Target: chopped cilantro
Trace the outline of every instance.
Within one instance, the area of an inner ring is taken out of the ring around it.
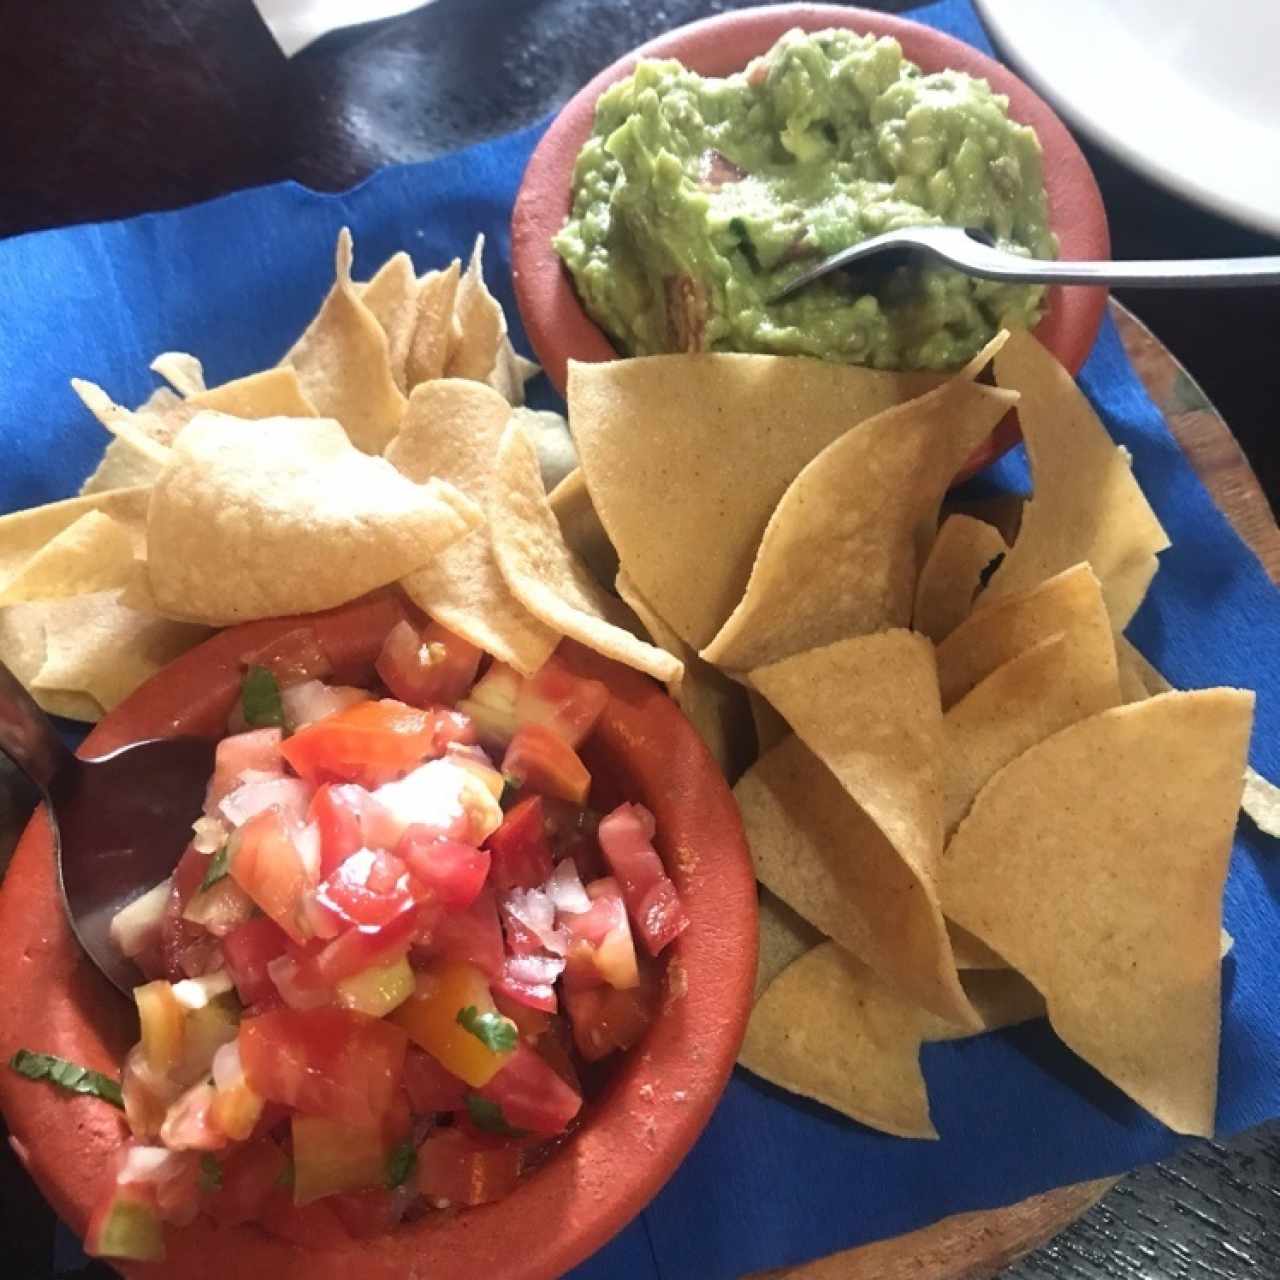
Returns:
[[[514,1138],[525,1137],[527,1131],[514,1128],[507,1123],[500,1105],[473,1093],[468,1093],[466,1100],[468,1112],[472,1123],[479,1129],[497,1135]]]
[[[205,891],[227,876],[229,872],[229,842],[222,845],[212,856],[199,887],[199,892]]]
[[[251,727],[284,726],[283,708],[278,682],[270,670],[260,666],[250,666],[242,681],[241,702],[244,719]]]
[[[96,1097],[123,1109],[121,1086],[118,1082],[98,1072],[56,1056],[19,1049],[10,1061],[11,1068],[32,1081],[47,1081],[71,1092]]]
[[[406,1183],[413,1174],[416,1167],[417,1153],[411,1140],[406,1140],[392,1150],[388,1158],[386,1172],[386,1182],[388,1189],[394,1189]]]
[[[222,1167],[211,1154],[203,1153],[200,1159],[199,1186],[203,1192],[211,1192],[221,1189],[223,1181]]]
[[[472,1004],[458,1011],[456,1018],[457,1023],[478,1039],[493,1053],[509,1053],[516,1048],[518,1041],[518,1029],[511,1019],[492,1011],[481,1012]]]

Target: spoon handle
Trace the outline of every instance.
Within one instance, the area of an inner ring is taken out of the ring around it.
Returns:
[[[76,758],[61,740],[52,722],[3,663],[0,663],[0,750],[47,796],[55,779],[68,767],[74,765]]]

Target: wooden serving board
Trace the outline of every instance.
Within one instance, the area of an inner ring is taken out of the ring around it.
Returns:
[[[913,1233],[825,1257],[799,1267],[755,1274],[754,1280],[987,1280],[1005,1267],[1039,1247],[1095,1205],[1117,1181],[1104,1179],[1054,1190],[1003,1209],[954,1216]],[[1137,372],[1202,481],[1243,540],[1251,547],[1275,583],[1280,586],[1280,532],[1265,495],[1245,456],[1227,426],[1187,372],[1150,331],[1130,312],[1114,300],[1109,305],[1124,345]]]

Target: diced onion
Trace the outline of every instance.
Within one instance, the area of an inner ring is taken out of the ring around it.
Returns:
[[[270,808],[278,808],[286,819],[300,823],[304,821],[311,796],[311,788],[301,778],[273,777],[266,781],[245,781],[219,803],[220,814],[235,828],[241,827],[259,813]]]
[[[525,889],[514,888],[508,893],[502,902],[503,909],[539,939],[541,943],[548,951],[557,956],[566,955],[569,941],[567,933],[555,926],[556,907],[549,894],[540,889]]]
[[[158,936],[170,894],[171,878],[167,878],[116,913],[109,927],[109,935],[114,946],[126,957],[133,958],[142,953]]]
[[[573,859],[568,857],[559,863],[544,887],[557,912],[579,914],[590,910],[591,902],[583,885]]]
[[[229,834],[229,830],[225,822],[213,815],[203,815],[193,823],[193,847],[200,853],[208,855],[217,852],[225,842]]]
[[[369,700],[372,696],[368,691],[354,687],[328,685],[317,679],[310,679],[281,690],[281,700],[287,729],[292,731],[324,718],[359,702]]]
[[[507,974],[518,981],[532,985],[544,985],[548,987],[558,979],[566,966],[566,960],[562,956],[535,953],[523,955],[509,955],[505,962]]]

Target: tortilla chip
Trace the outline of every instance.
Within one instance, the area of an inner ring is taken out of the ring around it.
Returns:
[[[937,664],[943,707],[948,709],[996,669],[1049,636],[1082,628],[1093,633],[1087,641],[1092,653],[1114,644],[1100,584],[1088,564],[1079,564],[1024,592],[1007,597],[992,606],[978,608],[937,647]]]
[[[870,1127],[905,1138],[936,1139],[938,1135],[930,1119],[927,1092],[920,1066],[920,1047],[925,1041],[957,1038],[965,1033],[906,1001],[862,963],[827,941],[795,960],[767,989],[753,1010],[739,1061],[748,1069],[790,1091],[814,1099]],[[1044,1012],[1041,1001],[1015,973],[970,975],[976,998],[982,1001],[984,1030],[1025,1021]]]
[[[826,940],[822,934],[772,892],[760,885],[759,890],[759,937],[757,973],[753,1001],[757,1001],[770,984],[794,961]]]
[[[792,733],[790,727],[785,720],[767,700],[755,690],[747,687],[748,702],[755,732],[756,756],[762,756]]]
[[[533,439],[538,456],[544,486],[550,494],[578,465],[576,452],[566,419],[557,412],[517,407],[513,411]]]
[[[495,558],[486,521],[402,580],[403,589],[418,606],[453,632],[528,676],[545,663],[560,640],[559,633],[541,623],[512,595]],[[435,476],[452,484],[483,507],[491,493],[499,439],[512,411],[500,395],[479,383],[458,379],[439,379],[414,388],[400,432],[387,448],[386,458],[406,477],[422,484]]]
[[[514,596],[549,627],[610,658],[630,666],[668,684],[682,677],[680,660],[661,649],[644,642],[611,620],[611,600],[567,545],[542,484],[536,452],[520,421],[508,422],[499,446],[495,483],[487,506],[497,562]]]
[[[910,623],[917,573],[935,536],[941,500],[960,467],[1017,400],[1012,394],[957,378],[914,401],[887,410],[851,429],[814,458],[789,486],[766,526],[744,595],[718,633],[702,651],[703,658],[734,671],[745,671],[850,635],[862,635]]]
[[[125,441],[132,450],[140,454],[157,466],[163,466],[168,458],[168,441],[163,440],[165,430],[160,424],[171,419],[176,422],[180,417],[184,424],[187,416],[180,405],[162,415],[135,412],[115,403],[100,386],[81,379],[71,378],[71,386],[83,402],[106,429],[119,440]],[[173,430],[175,436],[179,428]]]
[[[540,372],[540,366],[515,352],[508,333],[504,332],[499,342],[493,369],[484,382],[504,396],[512,406],[523,406],[525,399],[525,383]]]
[[[481,233],[476,239],[470,261],[459,282],[454,303],[452,335],[445,370],[448,376],[485,381],[493,372],[498,360],[500,346],[507,333],[507,324],[500,305],[490,292],[484,280],[482,262],[485,237]]]
[[[913,628],[939,643],[969,614],[984,573],[1008,549],[998,530],[986,522],[964,514],[952,514],[943,521],[917,581],[912,623]]]
[[[104,713],[103,708],[87,693],[33,688],[33,683],[45,662],[46,652],[46,618],[66,602],[57,601],[20,604],[0,609],[0,660],[32,695],[39,706],[50,714],[92,723],[98,721]]]
[[[411,258],[408,253],[401,251],[390,257],[366,284],[356,287],[360,298],[382,328],[388,343],[388,358],[393,379],[402,393],[408,392],[407,371],[408,356],[417,322],[419,285]]]
[[[726,778],[732,784],[750,764],[752,730],[746,690],[698,657],[656,612],[631,583],[624,571],[620,571],[616,581],[617,594],[632,609],[653,643],[678,659],[682,665],[681,678],[668,686],[668,691],[708,747]]]
[[[594,505],[633,582],[685,641],[698,650],[707,645],[743,596],[761,535],[786,489],[810,461],[859,422],[939,384],[937,375],[884,372],[804,358],[720,353],[645,357],[602,363],[569,363],[569,417]]]
[[[1030,747],[1071,724],[1121,703],[1114,646],[1094,628],[1078,628],[1046,638],[996,669],[947,711],[943,719],[943,750],[942,763],[944,828],[949,835],[968,811],[979,791],[997,771]]]
[[[1252,820],[1262,833],[1280,840],[1280,789],[1249,766],[1245,773],[1241,808]]]
[[[995,776],[979,795],[948,847],[943,863],[943,894],[948,914],[994,948],[1046,996],[1051,1024],[1067,1045],[1174,1131],[1212,1135],[1218,1066],[1221,901],[1242,785],[1254,695],[1230,688],[1172,693],[1102,712],[1032,747]]]
[[[1017,493],[1002,492],[982,497],[961,497],[954,493],[948,494],[942,505],[944,519],[953,515],[962,514],[981,521],[994,527],[1006,545],[1012,545],[1020,529],[1025,497]]]
[[[150,492],[145,486],[92,494],[0,516],[0,587],[6,590],[27,563],[48,544],[88,514],[96,512],[128,526],[137,526],[145,522]]]
[[[980,601],[979,607],[1029,589],[1082,560],[1089,562],[1100,579],[1115,630],[1122,630],[1136,611],[1157,568],[1156,554],[1171,544],[1133,476],[1129,455],[1115,444],[1071,376],[1028,331],[1018,331],[995,359],[996,383],[1022,392],[1019,415],[1031,465],[1034,493],[1026,505],[1019,534]]]
[[[278,417],[301,418],[318,416],[317,410],[304,393],[298,371],[290,366],[279,366],[230,381],[192,396],[186,403],[192,416],[202,408],[249,420],[259,420]]]
[[[619,570],[618,556],[601,523],[579,467],[569,473],[548,493],[548,500],[559,524],[565,541],[574,555],[584,562],[596,581],[601,584],[615,581]]]
[[[0,606],[31,600],[54,599],[122,588],[128,580],[135,557],[145,552],[145,519],[140,511],[129,524],[98,510],[89,510],[38,550],[0,588]]]
[[[383,459],[370,457],[354,447],[337,421],[322,419],[273,419],[253,423],[207,412],[199,415],[175,442],[170,463],[155,484],[148,515],[148,573],[157,605],[168,616],[221,625],[257,618],[332,608],[402,577],[427,562],[481,520],[476,505],[444,481],[415,486]]]
[[[443,377],[451,343],[454,308],[460,277],[460,263],[456,258],[444,269],[427,273],[419,279],[415,322],[406,359],[406,379],[409,390],[423,382]]]
[[[104,592],[44,603],[45,659],[31,683],[32,690],[88,694],[107,713],[175,657],[209,636],[209,628],[138,612],[121,604],[116,592]]]
[[[394,434],[406,409],[406,401],[393,378],[389,345],[381,325],[356,292],[351,279],[352,241],[350,231],[346,227],[339,233],[335,257],[335,283],[308,328],[280,362],[296,368],[305,397],[322,416],[338,419],[355,445],[368,453],[379,454]]]
[[[1007,962],[978,938],[952,921],[948,919],[947,928],[957,968],[962,971],[1004,970],[1008,968]]]
[[[80,487],[81,494],[109,493],[112,489],[131,489],[141,485],[149,485],[160,473],[160,464],[135,448],[126,440],[113,439],[109,441],[96,468]],[[183,402],[182,397],[167,387],[157,387],[135,411],[141,423],[155,421],[167,423],[169,414]]]
[[[206,388],[202,362],[192,354],[177,351],[160,353],[151,361],[150,369],[165,379],[180,396],[188,398],[202,393]]]

